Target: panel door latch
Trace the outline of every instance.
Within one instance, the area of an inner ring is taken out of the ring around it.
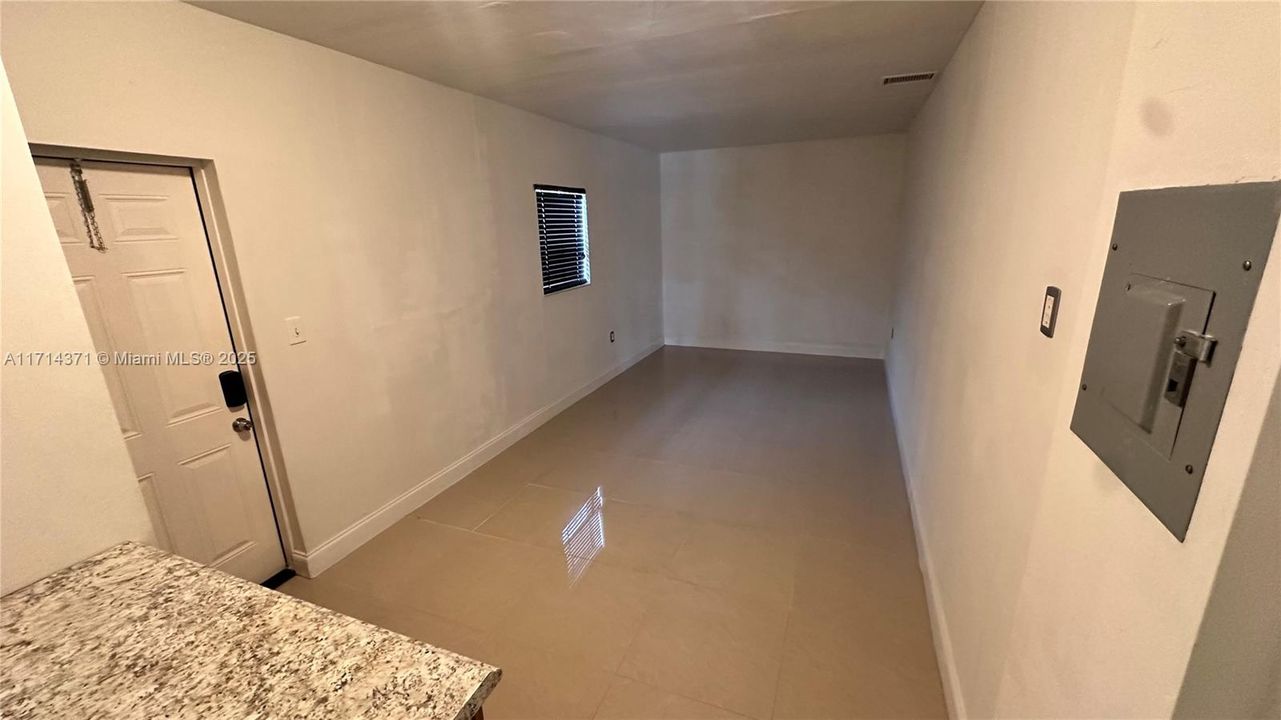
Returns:
[[[1163,398],[1178,407],[1184,407],[1190,387],[1191,381],[1197,364],[1209,362],[1217,341],[1214,337],[1188,330],[1183,330],[1176,335],[1173,341],[1174,350]]]

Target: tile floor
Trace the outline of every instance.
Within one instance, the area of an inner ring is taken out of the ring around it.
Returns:
[[[486,718],[919,718],[946,715],[880,361],[665,347],[566,411],[314,580],[293,579],[282,588],[293,595],[502,667],[505,676],[486,707]]]

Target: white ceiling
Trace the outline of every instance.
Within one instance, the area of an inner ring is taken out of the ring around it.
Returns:
[[[657,2],[650,0],[589,2],[379,2],[276,0],[249,2],[194,2],[203,8],[581,127],[662,151],[757,144],[903,131],[928,95],[933,82],[881,86],[882,75],[943,69],[979,7],[979,2]]]

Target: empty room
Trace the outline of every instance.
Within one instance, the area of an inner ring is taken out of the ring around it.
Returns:
[[[0,0],[3,121],[0,142],[0,716],[7,718],[345,718],[693,720],[1281,718],[1281,2],[831,2],[599,0],[161,0],[153,2]]]

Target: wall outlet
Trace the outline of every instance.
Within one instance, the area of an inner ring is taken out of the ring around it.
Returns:
[[[611,330],[609,333],[609,341],[612,343],[616,342],[615,341],[615,331]]]
[[[292,316],[285,319],[288,341],[290,345],[300,344],[306,342],[306,337],[300,316]]]

